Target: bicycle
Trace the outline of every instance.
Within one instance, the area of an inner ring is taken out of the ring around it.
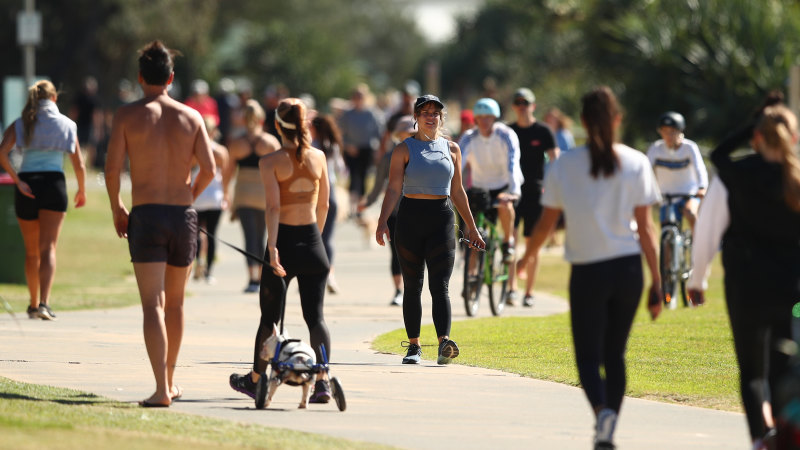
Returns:
[[[493,315],[498,316],[503,312],[508,287],[509,265],[503,262],[502,240],[495,223],[486,217],[486,211],[495,208],[496,204],[491,204],[487,191],[470,189],[468,193],[470,200],[470,207],[475,215],[476,226],[486,244],[485,250],[477,250],[466,245],[464,252],[464,287],[462,295],[464,299],[467,315],[472,317],[477,314],[479,307],[479,302],[483,285],[486,284],[490,308]],[[458,242],[467,242],[462,236]]]
[[[687,292],[686,283],[692,272],[691,260],[692,238],[690,229],[681,229],[682,215],[678,210],[681,201],[690,199],[695,196],[682,194],[664,194],[664,203],[662,207],[665,211],[661,220],[660,251],[660,272],[662,281],[663,303],[669,309],[677,309],[677,290],[679,286],[684,306],[689,306],[690,302]]]

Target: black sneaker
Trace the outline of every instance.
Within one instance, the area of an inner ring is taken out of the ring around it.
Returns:
[[[38,308],[35,308],[31,306],[28,306],[27,311],[28,317],[31,319],[38,319],[40,318],[38,314]]]
[[[310,395],[309,403],[324,404],[329,402],[332,397],[332,393],[329,381],[327,380],[317,380],[315,383],[314,390],[311,396]]]
[[[451,340],[447,339],[443,339],[439,346],[437,364],[441,365],[448,364],[455,358],[459,355],[459,349],[455,342]]]
[[[515,306],[516,298],[517,300],[517,295],[516,291],[508,291],[506,295],[504,301],[506,306]]]
[[[229,383],[231,388],[252,398],[255,399],[257,385],[254,381],[253,383],[250,373],[248,373],[243,375],[233,374],[230,375]]]
[[[257,293],[259,292],[260,282],[256,281],[250,281],[248,285],[244,290],[243,292],[246,293]]]
[[[408,347],[408,350],[406,355],[401,362],[404,364],[419,364],[421,360],[421,354],[422,356],[421,347],[417,344],[410,343]]]
[[[43,320],[55,320],[56,316],[55,315],[47,304],[40,303],[37,312],[38,316]]]

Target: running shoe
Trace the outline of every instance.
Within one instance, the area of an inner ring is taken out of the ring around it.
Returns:
[[[514,306],[517,298],[517,295],[516,291],[508,291],[505,297],[505,305],[510,306]]]
[[[40,318],[38,314],[38,308],[35,308],[31,306],[28,306],[27,311],[28,317],[31,319],[38,319]]]
[[[315,383],[314,390],[311,396],[310,395],[309,403],[316,403],[321,404],[328,403],[332,397],[332,393],[329,381],[327,380],[317,380]]]
[[[37,312],[39,317],[44,320],[55,320],[56,316],[55,315],[47,304],[40,303]]]
[[[534,297],[531,295],[525,295],[523,299],[523,306],[528,307],[533,307],[534,305]]]
[[[451,340],[447,339],[443,339],[439,346],[438,353],[437,364],[441,365],[448,364],[455,358],[459,355],[459,349],[455,342]]]
[[[406,356],[402,359],[402,364],[419,364],[420,362],[422,353],[421,348],[418,344],[410,343],[408,349]]]
[[[398,290],[397,289],[390,303],[390,306],[402,306],[403,302],[403,295],[402,291]]]
[[[248,285],[244,290],[243,292],[246,293],[258,293],[259,291],[259,287],[260,283],[257,281],[250,281]]]
[[[596,426],[595,445],[595,449],[614,449],[613,436],[617,418],[617,412],[607,408],[602,410],[598,413]]]
[[[252,398],[255,399],[257,385],[254,381],[253,383],[250,373],[248,373],[243,375],[233,374],[230,375],[229,383],[231,388]]]
[[[514,244],[510,244],[509,242],[503,242],[501,246],[503,257],[503,264],[510,264],[513,260],[514,255],[515,251]]]

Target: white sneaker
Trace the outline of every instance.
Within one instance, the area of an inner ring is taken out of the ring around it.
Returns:
[[[403,295],[402,291],[398,290],[397,289],[390,303],[390,306],[402,306],[403,302]]]
[[[600,411],[597,418],[595,441],[595,448],[614,448],[613,443],[613,435],[617,419],[617,412],[607,408]]]

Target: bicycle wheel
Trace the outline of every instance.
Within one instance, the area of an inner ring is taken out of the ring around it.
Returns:
[[[483,255],[479,252],[467,247],[464,252],[464,282],[462,294],[464,301],[467,315],[472,317],[478,313],[480,292],[483,283],[482,276],[484,264],[483,261]]]
[[[256,409],[264,409],[269,388],[269,377],[268,373],[272,373],[269,368],[266,372],[262,373],[257,384],[256,388],[256,392],[255,403]]]
[[[662,228],[660,251],[660,271],[662,282],[663,301],[665,306],[670,309],[675,309],[677,305],[678,272],[677,261],[677,228],[671,224]]]
[[[681,266],[680,283],[681,295],[684,307],[688,307],[692,304],[687,292],[687,284],[692,272],[692,243],[691,230],[685,230],[682,239]]]
[[[493,239],[493,244],[491,249],[487,249],[487,253],[488,269],[491,279],[487,284],[490,308],[494,316],[499,316],[504,309],[507,289],[509,266],[503,262],[503,255],[502,248],[498,245],[497,241]]]

